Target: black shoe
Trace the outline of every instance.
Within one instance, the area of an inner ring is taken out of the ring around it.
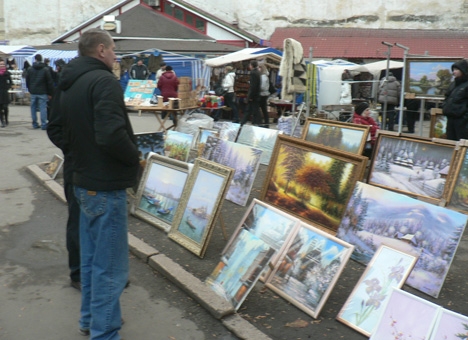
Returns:
[[[71,281],[70,286],[71,284],[71,288],[72,287],[80,291],[81,291],[81,282],[77,281]]]
[[[88,329],[84,329],[80,328],[79,330],[79,334],[83,336],[90,336],[90,330]]]

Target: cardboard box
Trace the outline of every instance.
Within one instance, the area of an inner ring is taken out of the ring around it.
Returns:
[[[180,104],[180,99],[178,98],[168,98],[169,100],[169,109],[179,109],[181,108]]]
[[[179,84],[178,87],[178,92],[190,92],[192,89],[192,85],[187,83],[188,84]]]
[[[180,77],[178,78],[179,82],[179,87],[182,84],[190,84],[191,87],[192,81],[191,77]]]
[[[157,106],[158,108],[162,108],[164,107],[163,100],[163,96],[159,96],[158,94],[157,99],[158,97],[158,102]]]

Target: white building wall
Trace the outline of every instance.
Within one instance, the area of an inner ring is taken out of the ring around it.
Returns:
[[[410,0],[406,1],[396,0],[376,0],[372,1],[352,0],[298,0],[294,1],[276,0],[255,1],[249,0],[184,0],[189,3],[211,13],[228,22],[237,22],[239,27],[264,39],[268,39],[276,27],[310,26],[378,28],[445,29],[468,29],[468,0]],[[27,44],[34,45],[49,44],[52,40],[119,2],[118,0],[79,0],[75,1],[53,0],[36,0],[33,5],[17,0],[0,0],[3,4],[5,39],[10,40],[10,45]]]

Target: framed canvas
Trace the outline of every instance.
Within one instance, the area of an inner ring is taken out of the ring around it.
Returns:
[[[242,230],[246,230],[254,234],[268,244],[271,248],[275,250],[275,255],[272,259],[271,264],[274,265],[281,249],[287,242],[291,236],[294,228],[298,226],[299,220],[288,214],[274,207],[254,198],[250,205],[230,239],[222,253],[224,254],[231,245],[236,239]],[[269,272],[269,268],[265,268],[260,279],[264,281],[266,276]]]
[[[195,162],[174,217],[173,224],[168,235],[169,237],[200,257],[203,257],[217,219],[231,179],[233,170],[225,166],[209,161],[203,159],[197,158]]]
[[[238,123],[226,122],[217,121],[219,122],[214,122],[213,128],[219,130],[219,138],[223,140],[234,142],[238,139],[237,138],[241,125]]]
[[[428,301],[396,288],[392,288],[387,305],[378,322],[375,332],[372,333],[370,340],[395,339],[428,339],[434,326],[438,314],[441,308],[437,305]]]
[[[151,153],[149,157],[133,204],[131,208],[132,214],[153,225],[168,232],[171,227],[173,219],[181,198],[182,192],[190,171],[191,166],[184,162],[175,160],[157,154]]]
[[[467,151],[468,149],[468,145],[465,140],[465,144],[460,148],[458,161],[454,172],[453,179],[452,183],[451,183],[447,200],[448,202],[447,207],[461,212],[467,214],[468,212],[468,155]]]
[[[352,245],[301,221],[299,228],[295,229],[295,234],[284,249],[274,269],[267,279],[266,285],[275,292],[312,317],[317,318],[351,255],[354,248]]]
[[[436,142],[421,138],[401,137],[382,132],[378,135],[367,182],[373,185],[424,199],[436,204],[447,196],[445,188],[447,176],[441,174],[442,171],[450,174],[450,168],[456,157],[456,141],[440,140]]]
[[[274,147],[279,131],[274,129],[270,129],[256,126],[248,125],[244,125],[241,129],[239,135],[237,139],[237,143],[257,148],[263,151],[260,160],[260,164],[268,165],[271,157],[272,151]]]
[[[406,58],[405,69],[405,92],[410,93],[414,93],[419,96],[443,97],[452,79],[451,67],[455,61],[462,59],[462,57],[456,58],[408,57],[410,58]]]
[[[139,152],[140,157],[140,161],[146,160],[150,152],[156,153],[160,155],[164,155],[164,132],[148,132],[146,133],[138,133],[134,134]]]
[[[464,340],[468,339],[468,317],[458,313],[442,308],[438,315],[432,334],[429,340]]]
[[[251,189],[259,167],[262,150],[248,146],[232,142],[209,136],[206,143],[201,157],[232,168],[234,169],[233,177],[227,194],[226,199],[241,206],[245,206],[249,197]]]
[[[368,157],[357,155],[334,149],[310,142],[279,134],[265,178],[260,199],[293,215],[327,230],[332,233],[336,232],[347,203],[356,182],[363,178]]]
[[[401,288],[416,263],[417,257],[412,255],[384,245],[381,245],[378,249],[342,308],[338,314],[337,319],[352,328],[369,337],[377,324],[388,300],[392,287]]]
[[[193,135],[180,132],[172,130],[168,130],[165,140],[164,149],[164,155],[170,158],[186,162],[189,156],[189,152],[193,141]]]
[[[349,201],[337,233],[337,237],[354,245],[355,249],[351,258],[367,266],[381,243],[420,257],[405,283],[433,297],[438,297],[440,291],[453,259],[467,222],[468,216],[444,207],[438,206],[401,194],[364,183],[358,181]]]
[[[199,131],[197,135],[196,143],[196,147],[198,156],[200,156],[202,153],[204,149],[206,142],[206,141],[209,136],[218,137],[219,137],[219,130],[215,129],[210,129],[202,127],[199,127]]]
[[[431,117],[429,133],[429,137],[431,138],[435,138],[446,139],[447,137],[446,135],[447,117],[442,114],[442,109],[436,108],[432,108],[430,114],[431,112]]]
[[[52,157],[52,160],[46,165],[45,172],[52,178],[50,179],[55,179],[57,175],[63,166],[64,160],[61,156],[60,156],[56,154]]]
[[[222,256],[220,261],[213,271],[207,278],[205,282],[209,287],[219,295],[231,302],[236,312],[251,290],[257,282],[263,269],[267,266],[275,251],[264,241],[246,230],[241,230],[239,235]]]
[[[357,154],[362,154],[369,134],[370,126],[366,125],[362,125],[316,118],[308,118],[305,123],[302,136],[302,139],[332,148]]]

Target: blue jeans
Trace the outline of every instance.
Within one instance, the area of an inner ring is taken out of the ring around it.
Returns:
[[[38,128],[39,126],[37,120],[37,111],[40,111],[41,126],[44,130],[47,126],[47,104],[48,98],[47,94],[41,94],[43,95],[35,94],[30,94],[30,99],[31,103],[30,106],[31,110],[32,124],[34,128]]]
[[[80,205],[80,231],[82,299],[80,325],[80,329],[89,329],[91,333],[91,339],[108,340],[116,340],[120,339],[118,332],[121,327],[121,311],[119,299],[127,282],[129,268],[127,226],[128,222],[126,190],[106,191],[90,191],[75,185],[75,195]]]

